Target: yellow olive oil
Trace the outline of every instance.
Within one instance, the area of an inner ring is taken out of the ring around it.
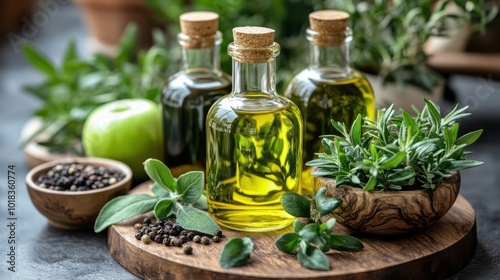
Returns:
[[[284,211],[280,202],[281,195],[287,191],[300,192],[300,181],[302,165],[302,122],[300,112],[297,106],[284,97],[255,93],[246,93],[241,97],[229,95],[218,100],[212,107],[207,116],[207,178],[208,208],[218,223],[229,228],[244,231],[268,231],[282,228],[292,223],[294,218]]]
[[[314,158],[315,153],[322,151],[321,140],[321,135],[329,135],[338,133],[331,124],[331,120],[342,122],[346,124],[348,129],[359,113],[375,120],[376,108],[373,91],[367,79],[359,72],[355,70],[351,70],[351,74],[344,78],[330,79],[326,80],[322,79],[315,79],[316,75],[311,74],[311,70],[304,70],[293,79],[285,92],[285,96],[292,100],[299,108],[302,114],[304,125],[304,140],[303,159],[305,164]],[[302,174],[302,189],[306,192],[314,192],[313,183],[313,179],[310,175],[311,167],[304,166]]]

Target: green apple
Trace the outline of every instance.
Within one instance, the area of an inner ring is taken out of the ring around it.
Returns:
[[[82,142],[86,156],[93,157],[100,157],[118,160],[123,162],[131,168],[134,174],[134,180],[142,180],[147,179],[147,175],[144,170],[143,163],[147,158],[155,158],[163,161],[163,138],[161,114],[161,107],[156,103],[150,100],[135,98],[137,99],[126,99],[109,102],[94,109],[85,121],[82,132]]]

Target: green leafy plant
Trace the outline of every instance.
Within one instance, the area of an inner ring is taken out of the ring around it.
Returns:
[[[445,0],[441,1],[429,0],[422,1],[402,0],[396,1],[360,0],[350,1],[334,0],[327,3],[328,7],[345,11],[350,14],[350,26],[353,34],[352,55],[356,68],[365,72],[377,75],[382,79],[383,83],[392,82],[396,83],[401,90],[405,84],[411,84],[430,92],[440,82],[440,76],[426,65],[427,56],[424,50],[425,43],[433,36],[448,36],[450,30],[467,25],[471,26],[472,31],[482,31],[488,22],[492,20],[497,14],[497,6],[493,6],[488,12],[484,0],[467,1],[463,0]],[[447,5],[455,5],[457,9],[447,9]]]
[[[304,218],[309,222],[305,224],[299,219],[296,219],[293,224],[294,232],[285,233],[276,240],[275,244],[278,249],[283,252],[293,254],[297,254],[297,258],[300,264],[308,269],[317,270],[330,270],[330,263],[325,253],[332,249],[340,251],[358,251],[364,248],[362,243],[354,237],[347,235],[343,235],[337,234],[332,231],[336,223],[336,219],[332,217],[323,222],[322,219],[336,209],[341,206],[341,201],[337,198],[325,196],[326,188],[323,187],[318,190],[314,196],[303,196],[296,193],[290,192],[285,193],[281,198],[281,202],[285,210],[288,213],[298,218]]]
[[[236,237],[232,238],[226,242],[220,255],[219,262],[222,268],[228,268],[242,266],[246,265],[248,262],[251,254],[253,250],[254,245],[249,237],[240,238]]]
[[[185,229],[199,232],[211,236],[220,229],[219,227],[206,212],[198,209],[206,210],[206,197],[203,193],[204,183],[204,173],[200,171],[191,171],[183,174],[176,178],[173,177],[169,169],[161,161],[154,159],[149,159],[144,162],[145,169],[148,175],[155,183],[151,185],[151,189],[154,195],[144,194],[129,194],[117,197],[108,202],[101,210],[94,224],[94,231],[98,232],[102,231],[111,225],[129,218],[152,211],[154,211],[155,219],[161,220],[169,218],[175,215],[177,223]]]
[[[45,77],[44,81],[36,85],[25,85],[24,90],[40,99],[42,103],[41,107],[34,112],[34,116],[41,118],[42,122],[41,127],[23,141],[23,146],[33,140],[49,148],[51,152],[83,155],[84,151],[81,146],[81,135],[84,121],[93,110],[103,104],[117,99],[136,98],[144,98],[157,101],[167,75],[170,58],[164,46],[159,43],[146,51],[136,51],[136,44],[138,33],[136,24],[130,23],[125,31],[115,57],[109,57],[99,54],[94,54],[89,58],[79,58],[75,41],[71,40],[68,44],[60,65],[56,66],[30,44],[25,44],[22,48],[24,55],[34,68],[40,71]],[[157,41],[161,41],[161,32],[155,32]],[[43,133],[43,138],[37,137]]]
[[[317,154],[317,158],[305,164],[315,167],[312,176],[334,178],[337,186],[344,184],[360,187],[367,191],[379,189],[386,190],[433,189],[447,178],[451,176],[453,171],[480,166],[482,162],[465,159],[465,155],[469,153],[463,149],[473,143],[480,137],[482,130],[477,130],[458,137],[459,127],[459,120],[471,114],[465,112],[468,107],[458,108],[458,104],[446,116],[441,117],[440,108],[432,102],[425,99],[425,107],[413,117],[403,109],[397,116],[392,106],[379,110],[375,121],[359,115],[350,127],[350,132],[345,124],[331,120],[332,124],[341,135],[326,135],[322,140],[323,152]]]

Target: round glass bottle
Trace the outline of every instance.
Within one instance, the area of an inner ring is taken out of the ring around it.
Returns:
[[[281,195],[288,191],[300,193],[300,180],[302,164],[302,119],[298,107],[288,99],[275,93],[275,57],[279,54],[280,48],[274,41],[274,30],[261,27],[238,27],[233,30],[234,42],[228,46],[228,52],[233,60],[233,88],[231,94],[221,98],[211,108],[207,117],[207,188],[208,208],[217,222],[226,227],[242,231],[268,231],[282,228],[292,223],[294,218],[285,212],[280,202]]]
[[[169,78],[162,92],[163,131],[164,135],[165,164],[170,168],[187,165],[189,169],[202,169],[206,162],[205,121],[207,113],[211,105],[218,99],[231,92],[231,77],[220,70],[220,45],[222,41],[222,35],[218,30],[218,14],[211,12],[191,12],[180,15],[181,32],[178,36],[178,41],[182,48],[182,62],[180,71]]]
[[[350,67],[349,50],[349,42],[353,39],[347,25],[349,15],[344,12],[332,10],[315,11],[309,15],[310,26],[306,31],[306,36],[309,42],[309,66],[298,74],[292,79],[285,92],[285,96],[291,99],[301,109],[304,125],[303,160],[304,166],[302,173],[302,188],[305,193],[314,193],[313,180],[310,174],[311,168],[304,165],[314,158],[314,154],[322,149],[320,136],[338,133],[331,124],[331,120],[343,122],[349,127],[359,113],[375,120],[376,106],[373,91],[367,79],[358,71]]]

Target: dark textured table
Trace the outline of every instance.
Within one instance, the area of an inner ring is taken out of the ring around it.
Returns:
[[[43,77],[28,65],[15,42],[11,42],[8,38],[0,38],[0,279],[137,279],[113,259],[108,250],[105,233],[62,231],[49,226],[45,218],[35,209],[30,200],[24,183],[27,167],[19,142],[20,131],[40,101],[22,91],[21,85],[40,81]],[[461,127],[464,132],[484,128],[484,133],[480,140],[469,149],[475,152],[469,158],[484,161],[484,165],[474,169],[462,171],[462,187],[460,192],[472,205],[476,211],[478,243],[475,255],[470,264],[449,279],[500,279],[500,142],[496,137],[500,124],[500,83],[494,82],[485,77],[451,76],[451,83],[460,104],[469,105],[472,116],[462,122]],[[29,34],[19,30],[13,33],[29,41],[55,61],[59,60],[70,37],[76,38],[81,55],[88,55],[88,39],[78,9],[70,4],[60,5],[59,11]],[[16,191],[14,217],[8,214],[8,190],[7,179],[8,165],[15,165]],[[15,245],[15,272],[9,271],[10,248]],[[15,229],[11,232],[8,225],[15,221]],[[17,220],[7,220],[11,216]],[[13,239],[15,244],[9,244]]]

